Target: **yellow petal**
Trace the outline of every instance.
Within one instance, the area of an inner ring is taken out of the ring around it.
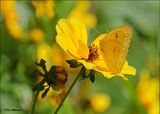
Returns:
[[[54,17],[55,13],[54,14],[54,9],[55,5],[54,1],[51,1],[47,0],[45,1],[32,1],[32,5],[35,7],[36,13],[36,17],[38,17],[38,18],[44,14],[50,18]]]
[[[57,33],[58,33],[56,37],[56,40],[57,42],[66,52],[67,53],[75,59],[88,58],[89,50],[87,46],[87,32],[85,26],[81,23],[77,21],[74,19],[67,20],[65,19],[61,19],[56,26]]]
[[[72,45],[71,41],[68,45],[67,41],[68,43],[68,39],[64,39],[64,37],[67,38],[63,35],[57,35],[56,37],[56,41],[67,54],[70,55],[71,58],[80,58],[79,54],[78,54],[76,49],[78,48],[74,47],[74,45]]]
[[[136,69],[133,67],[129,65],[128,66],[128,62],[126,60],[125,63],[120,73],[121,74],[126,74],[135,75],[136,73]]]
[[[79,41],[79,45],[78,52],[81,56],[81,58],[86,59],[88,58],[89,52],[88,46],[84,44],[80,39]]]
[[[37,61],[40,61],[40,59],[43,59],[47,61],[46,66],[47,69],[49,69],[51,63],[50,59],[51,61],[51,54],[53,53],[52,50],[51,46],[45,43],[42,43],[42,44],[38,46],[36,54]]]
[[[32,1],[32,4],[35,8],[36,17],[40,17],[44,12],[43,3],[41,2],[36,1]]]
[[[100,35],[93,41],[91,45],[95,45],[98,49],[98,55],[99,53],[98,59],[94,60],[93,63],[94,64],[96,68],[94,69],[96,69],[107,72],[108,70],[107,65],[106,65],[102,56],[102,55],[99,42],[101,40],[104,38],[105,34],[101,34],[103,35]]]
[[[72,29],[73,34],[74,32],[74,37],[72,38],[77,39],[78,43],[78,52],[82,58],[83,58],[87,59],[89,54],[89,50],[87,44],[87,31],[85,25],[79,21],[75,20],[77,19],[71,18],[69,20],[70,24],[71,23],[73,31]]]
[[[95,27],[96,23],[97,23],[96,18],[94,15],[89,12],[90,8],[91,8],[91,4],[90,1],[77,1],[77,3],[75,7],[71,12],[68,18],[75,18],[80,21],[84,23],[87,28],[91,28]]]
[[[51,1],[49,0],[44,2],[46,3],[43,5],[45,5],[45,9],[44,9],[47,16],[50,18],[54,17],[55,14],[54,9],[55,5],[54,1]]]
[[[94,64],[93,64],[90,62],[88,62],[84,60],[78,60],[78,62],[82,63],[85,67],[85,68],[90,70],[94,68],[95,67]]]
[[[68,49],[71,54],[71,56],[73,55],[77,57],[80,57],[77,50],[78,49],[78,45],[76,45],[76,41],[75,37],[73,40],[72,35],[73,37],[72,31],[66,23],[64,19],[61,19],[56,26],[57,33],[58,33],[56,37],[56,40],[57,42],[66,52],[67,53],[70,55],[67,51]],[[75,38],[75,42],[73,41]]]
[[[8,30],[11,36],[12,35],[15,39],[20,40],[21,39],[23,35],[23,31],[22,28],[18,22],[13,20],[14,21],[10,20],[6,20],[6,25]]]
[[[83,16],[82,20],[84,20],[85,25],[86,23],[87,28],[94,28],[96,26],[97,22],[95,15],[91,14],[87,14]]]
[[[99,36],[92,42],[91,47],[93,45],[97,47],[98,49],[98,51],[99,55],[97,59],[91,62],[89,62],[82,60],[77,61],[80,62],[88,69],[93,69],[99,72],[100,72],[106,76],[104,77],[111,78],[112,77],[111,73],[108,72],[108,69],[102,57],[102,55],[99,47],[100,45],[99,46],[99,41],[102,40],[105,35],[106,34],[103,34]]]
[[[99,59],[94,61],[93,64],[94,64],[96,69],[103,71],[108,72],[108,69],[103,59],[102,60],[100,56]]]
[[[44,33],[41,29],[37,28],[35,28],[31,30],[30,35],[32,41],[35,42],[41,42],[42,41],[44,37]]]
[[[115,75],[114,73],[114,75],[110,72],[105,71],[101,71],[96,69],[94,70],[98,71],[103,74],[103,76],[109,79],[116,76],[120,77],[124,80],[128,80],[123,74],[119,74]]]
[[[102,34],[100,35],[93,41],[91,45],[96,45],[99,49],[100,45],[100,41],[104,38],[106,34]]]
[[[113,76],[110,72],[102,71],[97,69],[93,69],[101,73],[102,75],[103,73],[103,76],[109,79],[113,77],[114,75]]]
[[[149,114],[158,114],[158,107],[157,107],[159,103],[159,83],[158,79],[150,77],[150,75],[148,71],[147,70],[143,70],[141,74],[140,75],[139,84],[138,82],[137,90],[137,94],[139,99],[142,104],[146,109],[148,113]]]
[[[123,80],[129,80],[125,77],[124,73],[125,74],[135,75],[136,73],[136,69],[133,67],[128,65],[127,60],[125,63],[124,67],[120,73],[118,74],[112,74],[108,69],[105,63],[104,64],[104,60],[99,61],[101,60],[97,61],[99,62],[95,62],[94,70],[95,70],[103,74],[104,76],[105,77],[109,79],[115,76],[121,77]]]
[[[87,45],[87,30],[84,24],[84,23],[81,22],[73,18],[70,18],[69,21],[71,24],[73,28],[73,31],[75,35],[74,37],[78,38],[77,39],[82,41],[83,43]]]
[[[17,39],[18,40],[22,40],[23,32],[23,30],[19,22],[19,16],[16,9],[16,1],[1,1],[1,5],[2,3],[0,10],[0,12],[3,16],[4,17],[7,29],[10,35],[14,37],[13,38]]]

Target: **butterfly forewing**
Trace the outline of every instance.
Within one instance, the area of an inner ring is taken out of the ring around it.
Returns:
[[[105,62],[110,72],[112,72],[114,74],[119,73],[121,70],[125,62],[128,51],[129,46],[130,44],[132,33],[132,29],[131,27],[127,25],[122,25],[124,26],[121,26],[117,28],[106,34],[106,35],[100,42],[101,51]]]

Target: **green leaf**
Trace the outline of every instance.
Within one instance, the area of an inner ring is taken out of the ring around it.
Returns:
[[[83,69],[82,73],[81,74],[83,79],[85,79],[87,77],[86,74],[86,69]]]
[[[71,60],[66,60],[66,61],[70,66],[72,68],[76,68],[82,65],[82,64],[77,62],[77,61],[73,59]]]
[[[42,93],[41,98],[44,98],[47,94],[50,88],[50,86]]]
[[[94,72],[95,71],[91,70],[89,75],[90,79],[90,80],[93,84],[95,81],[95,77]]]

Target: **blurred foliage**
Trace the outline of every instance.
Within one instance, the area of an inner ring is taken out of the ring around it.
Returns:
[[[98,113],[100,114],[159,114],[157,113],[149,113],[148,109],[142,103],[137,93],[137,88],[139,81],[141,72],[145,69],[148,71],[150,77],[158,80],[159,76],[159,54],[158,50],[159,41],[158,36],[160,20],[159,18],[160,14],[159,1],[154,0],[152,1],[133,1],[127,0],[125,1],[91,1],[91,6],[90,10],[95,16],[97,20],[96,30],[91,28],[89,32],[89,43],[95,39],[98,34],[105,33],[118,26],[126,23],[131,24],[134,30],[133,36],[127,59],[132,66],[136,67],[137,71],[136,76],[128,76],[129,80],[128,81],[124,81],[116,77],[109,79],[105,79],[101,74],[97,73],[95,75],[95,82],[93,83],[87,82],[87,86],[84,81],[84,80],[77,83],[72,92],[63,105],[62,109],[60,110],[60,114],[90,114],[97,113],[92,108],[90,104],[90,100],[94,94],[103,93],[109,96],[110,102],[107,107],[106,111]],[[77,1],[62,1],[64,0],[54,1],[53,10],[54,16],[48,17],[44,14],[37,18],[35,14],[36,9],[30,1],[17,0],[11,9],[16,9],[7,12],[6,16],[1,13],[0,18],[0,46],[1,58],[0,63],[1,83],[0,87],[1,93],[1,114],[8,114],[12,113],[21,114],[27,114],[31,111],[33,95],[33,86],[35,86],[37,79],[35,72],[35,63],[44,57],[48,63],[48,67],[54,64],[64,65],[70,73],[69,80],[66,85],[68,88],[74,78],[75,72],[78,70],[71,70],[66,64],[67,55],[56,45],[55,38],[56,35],[55,26],[57,22],[60,18],[67,18],[76,5]],[[37,102],[36,110],[36,114],[50,114],[54,112],[55,106],[52,106],[50,102],[45,102],[51,99],[47,97]],[[23,32],[22,36],[16,36],[12,34],[10,30],[16,30],[15,24],[16,22]],[[40,57],[37,56],[38,50],[42,45],[47,45],[49,48],[44,47],[40,52]],[[4,111],[11,108],[20,109],[21,111],[12,112],[10,111]],[[2,3],[3,1],[1,1],[1,7],[7,8],[7,3]],[[10,17],[14,15],[18,18],[13,21]],[[85,91],[84,96],[81,96],[81,91]],[[8,20],[9,25],[6,24]],[[54,57],[57,60],[53,60]],[[160,88],[157,85],[156,88]],[[155,97],[159,97],[159,94]]]

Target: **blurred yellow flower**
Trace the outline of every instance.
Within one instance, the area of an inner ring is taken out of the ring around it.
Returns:
[[[101,53],[100,48],[99,40],[104,38],[105,34],[103,34],[97,37],[88,48],[87,41],[87,31],[85,25],[79,21],[75,19],[72,18],[67,20],[65,19],[60,19],[57,24],[56,27],[57,32],[56,41],[67,54],[70,55],[71,58],[76,60],[81,63],[88,69],[90,70],[91,69],[101,72],[105,77],[110,78],[116,75],[122,77],[123,79],[127,79],[124,75],[124,74],[128,74],[135,75],[136,71],[137,70],[133,67],[128,65],[127,60],[125,63],[122,69],[119,73],[115,74],[114,74],[108,69],[106,64],[105,63]]]
[[[32,0],[32,4],[35,8],[36,16],[38,18],[43,15],[45,15],[49,17],[49,18],[53,18],[55,15],[54,9],[55,7],[55,2],[53,0],[49,0],[39,1]]]
[[[52,44],[52,48],[51,59],[52,63],[59,66],[65,66],[66,64],[65,59],[66,61],[65,57],[66,59],[66,56],[63,51],[59,46],[54,44],[53,46]]]
[[[64,56],[62,51],[58,46],[54,44],[55,45],[50,45],[46,43],[42,43],[38,45],[37,50],[36,57],[38,62],[39,60],[40,62],[41,57],[42,58],[47,61],[46,66],[47,64],[47,68],[48,70],[49,66],[54,64],[55,65],[60,66],[64,66],[65,62],[65,56]]]
[[[52,90],[50,90],[48,94],[48,101],[51,106],[56,107],[58,106],[61,100],[65,95],[66,93],[66,89],[62,89],[58,92]]]
[[[50,54],[52,53],[52,49],[48,44],[44,43],[40,44],[37,48],[37,51],[36,55],[37,61],[41,61],[39,60],[43,59],[47,61],[46,65],[47,70],[48,69],[50,65],[49,63],[51,62],[50,59]]]
[[[32,29],[30,33],[31,41],[35,42],[39,42],[43,41],[44,37],[44,33],[41,29],[37,28],[33,28],[35,29]]]
[[[97,21],[95,15],[94,15],[89,12],[91,8],[91,2],[87,0],[83,1],[85,0],[78,0],[76,6],[75,7],[71,12],[68,18],[75,18],[80,21],[81,21],[85,24],[87,28],[92,28],[96,26]]]
[[[106,111],[109,107],[111,103],[110,97],[106,94],[104,93],[98,93],[94,94],[93,96],[91,96],[90,100],[91,104],[91,108],[96,112],[102,112]]]
[[[140,73],[140,77],[137,89],[137,94],[140,101],[145,108],[147,110],[148,114],[159,114],[159,83],[158,79],[154,78],[151,78],[148,71],[147,70],[143,70],[141,74]]]
[[[23,32],[21,25],[20,26],[18,15],[16,9],[16,1],[12,0],[14,1],[5,0],[7,1],[1,1],[1,12],[6,24],[7,30],[8,30],[10,35],[14,37],[12,38],[18,39],[16,40],[20,40],[22,38]]]

